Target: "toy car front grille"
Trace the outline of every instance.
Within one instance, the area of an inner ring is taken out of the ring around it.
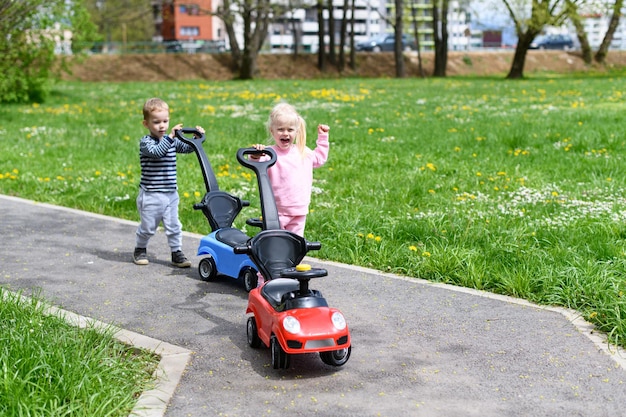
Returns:
[[[343,345],[347,343],[348,341],[348,335],[340,337],[337,341],[337,345]]]
[[[305,343],[305,349],[313,349],[325,347],[335,346],[335,342],[331,337],[327,339],[310,340]]]

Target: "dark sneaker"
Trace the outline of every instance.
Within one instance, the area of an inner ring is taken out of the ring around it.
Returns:
[[[137,265],[147,265],[149,262],[147,257],[147,253],[146,248],[135,248],[133,255],[133,262]]]
[[[191,263],[186,257],[182,251],[179,250],[175,252],[172,252],[172,262],[171,260],[172,265],[176,266],[180,268],[187,268],[191,266]]]

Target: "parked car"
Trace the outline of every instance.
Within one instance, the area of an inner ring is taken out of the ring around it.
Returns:
[[[574,42],[572,38],[568,35],[564,34],[553,34],[551,35],[543,35],[536,37],[529,47],[531,49],[545,49],[568,50],[574,48]]]
[[[356,51],[369,51],[373,52],[390,51],[394,51],[394,34],[384,34],[369,39],[365,41],[357,43],[355,47]],[[407,35],[403,35],[402,40],[402,49],[406,51],[416,50],[416,43],[414,39]]]

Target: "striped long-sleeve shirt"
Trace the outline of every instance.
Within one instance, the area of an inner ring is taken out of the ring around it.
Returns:
[[[193,152],[193,148],[176,138],[173,139],[166,135],[159,139],[155,138],[150,135],[145,135],[140,142],[140,156],[141,174],[140,187],[146,191],[155,192],[169,192],[177,190],[177,178],[176,153],[189,153]]]

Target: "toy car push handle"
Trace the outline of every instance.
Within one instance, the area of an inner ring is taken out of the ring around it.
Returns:
[[[261,150],[252,147],[250,148],[240,148],[237,153],[237,159],[241,165],[254,171],[256,175],[259,189],[262,215],[261,219],[264,230],[275,230],[280,229],[279,218],[272,189],[268,174],[268,169],[276,163],[277,157],[275,151],[269,147]],[[258,157],[265,155],[270,156],[268,160],[247,158],[248,155],[254,155]]]
[[[250,254],[252,250],[252,248],[249,242],[247,244],[243,245],[235,246],[233,249],[235,254]],[[311,250],[320,250],[321,248],[321,243],[319,242],[308,242],[307,240],[306,245],[306,250],[307,252]]]
[[[193,205],[193,209],[196,210],[202,210],[207,206],[202,202],[198,203],[196,203]],[[246,207],[250,206],[250,202],[247,200],[240,200],[241,202],[242,207]]]
[[[182,129],[176,130],[175,134],[178,139],[192,147],[197,155],[201,168],[207,192],[219,190],[217,180],[202,145],[205,139],[205,135],[201,133],[195,128],[191,128],[183,127]],[[185,136],[185,135],[193,134],[191,138]]]

